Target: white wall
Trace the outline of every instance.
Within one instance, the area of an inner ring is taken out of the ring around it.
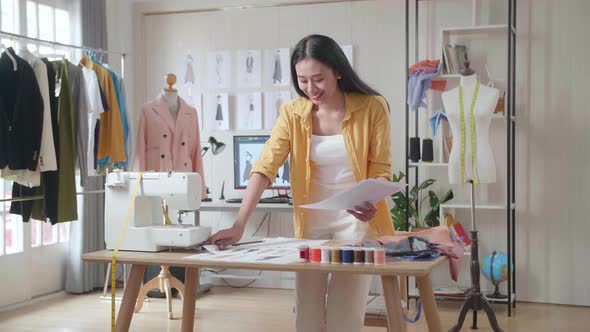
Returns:
[[[585,281],[590,272],[587,262],[590,251],[585,238],[590,232],[590,227],[585,219],[583,206],[590,193],[588,177],[585,173],[588,163],[589,116],[582,99],[587,88],[588,67],[584,60],[589,51],[584,34],[587,26],[583,14],[589,12],[590,3],[582,0],[571,0],[558,3],[550,0],[522,0],[518,2],[517,129],[517,158],[516,162],[517,198],[517,298],[526,301],[590,305],[590,286]],[[366,41],[367,51],[355,47],[355,69],[386,96],[392,108],[392,127],[394,171],[404,168],[404,56],[404,0],[391,1],[370,1],[351,11],[325,18],[323,22],[301,18],[316,15],[315,6],[305,6],[298,17],[302,20],[301,29],[285,32],[285,40],[293,42],[300,36],[310,32],[340,33],[330,28],[352,19],[352,26],[378,30],[374,42]],[[197,4],[189,1],[158,1],[140,2],[134,10],[132,2],[107,0],[109,17],[109,48],[131,53],[126,68],[130,110],[136,113],[131,117],[137,126],[139,106],[151,97],[147,92],[157,83],[145,81],[146,57],[134,42],[143,40],[145,30],[139,30],[139,13],[254,4],[258,1],[201,1]],[[436,9],[420,11],[430,18],[424,22],[421,31],[429,31],[422,39],[428,56],[438,54],[433,45],[437,45],[438,27],[467,25],[471,23],[470,1],[451,0],[436,3]],[[483,253],[492,248],[506,248],[505,211],[483,213],[478,216]],[[482,1],[480,23],[495,24],[505,22],[506,8],[504,2]],[[220,226],[231,222],[231,217],[219,213],[208,217]],[[215,167],[231,162],[231,152],[224,152],[215,163]],[[350,32],[343,37],[353,40],[360,37]],[[469,283],[465,269],[462,283]],[[468,221],[468,214],[458,216]],[[484,280],[482,287],[491,289]],[[280,225],[278,232],[289,226]],[[198,34],[207,32],[193,31]]]
[[[518,277],[518,290],[521,298],[530,301],[590,305],[590,286],[588,282],[590,249],[588,238],[590,227],[586,205],[590,196],[590,180],[588,176],[590,131],[590,114],[587,101],[590,70],[587,60],[590,49],[587,36],[590,2],[582,0],[555,1],[547,0],[519,0],[518,5],[517,104],[517,200]]]

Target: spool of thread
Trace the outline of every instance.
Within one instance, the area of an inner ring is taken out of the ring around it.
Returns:
[[[420,151],[420,138],[418,137],[411,137],[410,140],[410,157],[409,155],[410,160],[414,162],[418,162],[419,161],[421,156]]]
[[[332,248],[331,259],[331,263],[334,264],[341,264],[342,260],[342,255],[341,257],[342,251],[342,249],[337,247],[333,247],[335,248]]]
[[[374,249],[372,248],[366,248],[365,251],[365,264],[374,264]]]
[[[377,248],[375,249],[374,250],[374,264],[379,265],[385,264],[385,250],[382,248]]]
[[[331,261],[331,248],[327,247],[322,247],[321,250],[321,263],[325,263],[329,264]]]
[[[310,250],[310,258],[311,262],[316,263],[322,262],[321,261],[321,248],[319,247],[312,247]]]
[[[308,262],[310,258],[310,249],[308,245],[303,245],[298,247],[299,253],[299,258],[301,262]]]
[[[345,264],[352,264],[354,261],[353,249],[350,247],[343,247],[341,253],[342,259],[342,263]]]
[[[364,252],[365,254],[364,248],[354,248],[354,264],[364,264]]]
[[[431,162],[434,160],[433,153],[433,143],[432,139],[426,138],[422,140],[422,154],[421,158],[423,162]]]

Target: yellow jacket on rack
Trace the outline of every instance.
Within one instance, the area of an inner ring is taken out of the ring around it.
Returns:
[[[310,155],[310,149],[312,134],[312,118],[311,114],[313,104],[309,99],[301,97],[283,105],[270,137],[252,171],[260,173],[271,179],[275,179],[278,170],[284,163],[288,155],[290,159],[290,179],[294,208],[294,225],[295,237],[302,238],[306,216],[306,210],[299,205],[308,204],[311,174]],[[384,177],[388,179],[392,179],[392,173],[390,147],[390,128],[388,107],[383,97],[365,95],[348,92],[345,96],[346,112],[342,125],[342,133],[354,176],[357,182],[369,178]],[[376,204],[377,210],[375,217],[368,224],[376,236],[393,235],[394,230],[390,213],[386,201],[382,200]]]
[[[95,63],[89,57],[85,56],[80,60],[80,64],[96,72],[99,82],[100,87],[108,103],[108,110],[100,114],[100,124],[98,146],[96,161],[109,157],[110,162],[114,163],[126,161],[125,145],[123,128],[118,101],[112,78],[106,69]]]

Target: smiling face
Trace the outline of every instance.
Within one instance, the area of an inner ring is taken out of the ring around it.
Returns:
[[[311,100],[314,104],[319,105],[323,104],[332,99],[337,97],[341,92],[338,86],[338,74],[330,67],[317,60],[310,57],[306,57],[295,65],[298,86]]]

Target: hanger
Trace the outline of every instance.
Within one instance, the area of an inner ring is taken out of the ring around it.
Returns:
[[[168,87],[164,88],[164,91],[169,92],[177,92],[177,89],[173,88],[173,86],[176,82],[176,75],[172,73],[168,73],[166,76],[166,82],[168,85]]]
[[[17,66],[17,62],[15,58],[11,53],[8,48],[4,44],[0,43],[0,50],[4,50],[4,53],[10,58],[13,63],[13,71],[17,71],[18,67]]]

